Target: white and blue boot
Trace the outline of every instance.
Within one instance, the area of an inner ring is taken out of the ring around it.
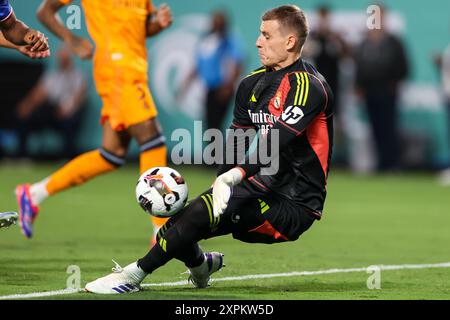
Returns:
[[[101,294],[119,294],[137,292],[141,290],[140,284],[147,275],[143,270],[138,267],[136,261],[123,268],[121,267],[113,260],[115,266],[112,273],[106,276],[93,281],[86,284],[85,291],[92,293]]]

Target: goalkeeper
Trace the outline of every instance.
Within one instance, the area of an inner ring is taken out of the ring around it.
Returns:
[[[232,233],[234,238],[245,242],[270,244],[295,240],[321,217],[326,194],[326,184],[329,168],[333,138],[331,101],[332,93],[324,78],[308,63],[301,59],[302,48],[309,32],[308,22],[302,10],[292,4],[272,9],[263,15],[259,35],[256,44],[263,67],[258,69],[242,80],[237,92],[232,129],[240,130],[241,134],[227,139],[226,152],[232,145],[235,152],[243,145],[247,151],[253,136],[252,131],[261,133],[257,149],[241,161],[239,156],[234,157],[234,163],[222,165],[212,188],[198,197],[165,224],[157,234],[157,243],[146,256],[122,269],[117,265],[112,274],[87,284],[85,289],[89,292],[111,294],[139,291],[141,281],[148,275],[174,258],[180,260],[189,268],[191,281],[197,288],[207,287],[211,274],[223,267],[223,255],[217,252],[203,253],[198,244],[200,240]],[[269,161],[263,162],[259,155],[269,154]]]

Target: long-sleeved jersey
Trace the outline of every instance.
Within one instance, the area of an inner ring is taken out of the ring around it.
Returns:
[[[249,192],[268,193],[289,199],[308,210],[320,220],[326,195],[326,185],[333,141],[333,113],[330,102],[333,97],[331,90],[323,76],[310,64],[300,59],[288,67],[275,71],[271,71],[264,67],[256,70],[242,80],[237,92],[233,120],[231,128],[247,131],[253,129],[259,132],[258,148],[241,162],[223,165],[219,170],[219,174],[237,165],[245,172],[245,179],[240,185]],[[228,138],[227,145],[232,144],[236,147],[244,143],[247,152],[251,140],[237,137],[237,144]],[[265,163],[257,155],[264,149],[270,155],[271,163]],[[269,174],[263,173],[276,159],[278,171]],[[278,139],[272,134],[276,128],[278,133]]]

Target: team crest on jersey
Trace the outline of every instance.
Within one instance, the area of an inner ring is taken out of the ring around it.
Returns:
[[[289,82],[289,78],[286,76],[281,82],[275,94],[271,99],[269,103],[269,112],[275,116],[279,117],[282,113],[284,108],[286,99],[288,95],[290,89]]]
[[[287,108],[284,111],[281,116],[282,120],[288,124],[295,124],[299,122],[304,116],[304,114],[300,107],[291,105]]]
[[[268,108],[270,113],[275,116],[278,117],[280,116],[283,110],[283,99],[282,92],[278,91],[274,97],[270,100],[269,104],[269,108]]]

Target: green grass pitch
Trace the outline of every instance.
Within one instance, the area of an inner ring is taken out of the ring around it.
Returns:
[[[332,171],[328,183],[328,195],[323,219],[317,222],[296,242],[272,245],[255,245],[239,242],[227,236],[200,242],[203,249],[224,252],[227,267],[213,276],[220,278],[237,276],[323,270],[337,268],[357,268],[376,265],[430,264],[450,261],[450,190],[438,186],[433,175],[422,174],[390,176],[356,177],[344,172]],[[0,296],[59,290],[66,288],[67,266],[78,265],[81,271],[81,285],[111,272],[112,258],[124,266],[147,253],[151,231],[150,219],[137,204],[134,197],[134,187],[138,177],[138,166],[130,165],[115,172],[98,178],[80,187],[58,194],[43,204],[35,226],[35,234],[32,240],[25,240],[17,226],[0,230]],[[429,268],[409,270],[387,270],[381,272],[381,289],[369,290],[366,284],[369,273],[355,272],[218,282],[204,290],[197,290],[189,286],[146,287],[143,292],[117,296],[100,296],[84,293],[46,297],[41,299],[295,299],[450,299],[450,268]],[[51,173],[57,165],[25,165],[1,164],[0,169],[0,211],[17,211],[13,189],[17,183],[36,181]],[[215,172],[200,168],[186,166],[178,169],[188,182],[191,198],[210,186]],[[145,283],[173,282],[186,280],[185,268],[179,261],[172,261],[146,278]]]

